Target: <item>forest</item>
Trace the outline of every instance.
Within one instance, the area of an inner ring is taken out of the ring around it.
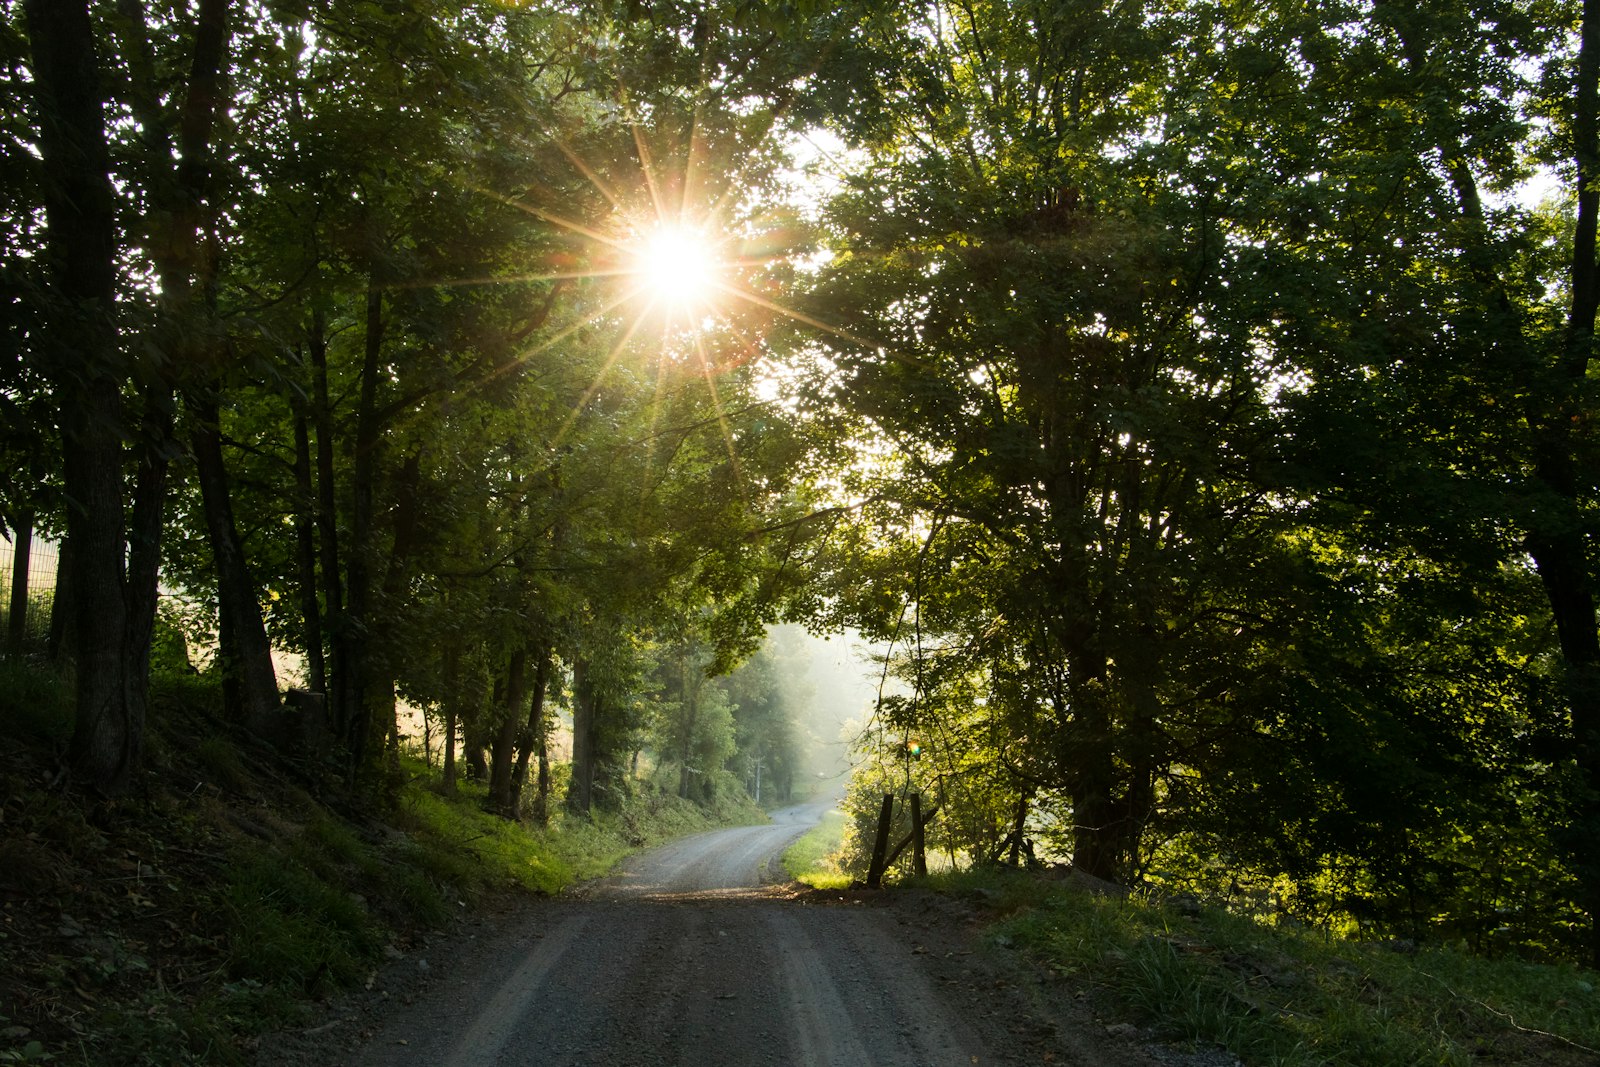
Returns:
[[[271,740],[320,747],[350,784],[380,796],[399,750],[398,708],[422,708],[442,749],[442,788],[472,764],[507,817],[600,810],[643,787],[706,803],[763,773],[779,795],[804,771],[775,625],[858,633],[884,652],[878,700],[858,738],[850,807],[864,826],[885,792],[938,803],[929,846],[957,867],[1025,858],[1352,931],[1460,943],[1483,953],[1600,960],[1600,644],[1594,324],[1600,303],[1600,2],[1568,0],[937,0],[925,3],[706,0],[2,0],[0,70],[9,104],[0,127],[0,519],[23,565],[30,541],[60,543],[61,565],[44,630],[10,627],[8,648],[71,679],[71,786],[113,800],[139,788],[152,672],[209,648],[229,721]],[[570,766],[549,751],[558,709],[571,717]],[[279,677],[274,652],[298,655],[304,678]]]

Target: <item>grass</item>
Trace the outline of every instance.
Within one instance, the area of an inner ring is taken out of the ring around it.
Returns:
[[[1277,926],[1217,909],[1177,909],[1135,897],[1121,899],[1034,877],[992,873],[935,876],[927,881],[938,889],[977,897],[1001,916],[993,934],[1001,943],[1019,947],[1061,977],[1094,990],[1107,1011],[1146,1026],[1158,1036],[1178,1042],[1225,1048],[1250,1065],[1357,1067],[1493,1064],[1592,1064],[1600,1047],[1600,975],[1576,967],[1479,958],[1455,949],[1383,945],[1344,940],[1305,928]]]
[[[820,823],[795,842],[783,855],[783,864],[792,878],[818,889],[834,889],[847,887],[851,882],[851,876],[840,870],[835,858],[841,845],[846,825],[846,816],[841,810],[833,809],[826,813]]]
[[[0,660],[0,736],[17,738],[62,749],[70,739],[74,726],[74,712],[70,690],[52,671],[27,660],[12,656],[2,656]]]

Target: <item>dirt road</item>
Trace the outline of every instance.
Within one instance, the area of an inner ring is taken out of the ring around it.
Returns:
[[[819,819],[820,806],[777,812],[772,825],[705,833],[636,857],[615,875],[573,897],[534,906],[508,928],[486,928],[439,950],[452,958],[398,962],[432,971],[431,981],[366,1024],[364,1045],[345,1061],[362,1067],[531,1065],[749,1067],[913,1067],[1040,1062],[1132,1067],[1154,1063],[1133,1044],[1108,1040],[1096,1023],[1080,1033],[1011,980],[986,967],[960,930],[947,920],[922,922],[892,907],[804,905],[773,890],[782,850]]]

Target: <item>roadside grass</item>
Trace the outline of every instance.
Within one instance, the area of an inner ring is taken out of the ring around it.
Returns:
[[[485,812],[486,787],[466,781],[455,798],[439,796],[422,761],[401,761],[404,783],[389,808],[355,803],[315,768],[290,769],[271,753],[219,720],[214,680],[186,677],[153,688],[148,785],[135,797],[106,806],[58,789],[54,768],[70,712],[57,678],[32,668],[18,672],[0,709],[0,783],[0,1061],[116,1065],[244,1064],[250,1061],[253,1035],[306,1022],[313,1002],[370,981],[383,962],[405,955],[425,932],[526,893],[550,894],[605,872],[631,851],[683,834],[766,818],[754,805],[730,798],[708,811],[675,797],[641,795],[590,819],[559,813],[544,829]]]
[[[783,856],[783,863],[791,878],[818,889],[836,889],[849,887],[852,876],[840,870],[835,858],[841,845],[846,825],[846,815],[836,808],[826,812],[821,821],[786,850]]]
[[[1139,1024],[1166,1041],[1226,1048],[1248,1065],[1355,1067],[1476,1064],[1592,1065],[1600,1054],[1600,975],[1577,967],[1480,958],[1454,949],[1348,941],[1306,928],[1282,926],[1212,908],[1180,908],[1143,899],[1100,895],[1059,880],[1009,872],[934,875],[923,884],[979,903],[998,915],[991,936],[1001,945],[1018,947],[1061,978],[1093,991],[1101,1011]]]
[[[402,846],[408,862],[474,897],[496,890],[514,888],[546,895],[555,894],[573,883],[602,876],[630,853],[674,838],[719,827],[765,822],[766,815],[750,801],[730,798],[707,809],[672,795],[650,794],[627,798],[618,811],[598,811],[585,818],[560,809],[552,813],[549,826],[542,829],[500,818],[486,812],[487,786],[469,781],[459,783],[457,797],[447,799],[427,785],[428,771],[420,761],[407,760],[403,764],[411,781],[390,821],[409,834],[410,841]]]

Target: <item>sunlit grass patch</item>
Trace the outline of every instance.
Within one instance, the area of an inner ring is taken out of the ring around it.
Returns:
[[[470,786],[454,801],[422,788],[410,789],[402,800],[403,823],[412,833],[414,850],[408,861],[456,884],[463,893],[474,894],[489,888],[519,887],[535,892],[556,893],[574,880],[572,868],[542,840],[543,835],[482,810]]]
[[[1247,1064],[1380,1067],[1421,1065],[1593,1063],[1600,1044],[1600,999],[1596,974],[1573,967],[1478,958],[1454,949],[1348,941],[1313,929],[1274,926],[1218,909],[1176,908],[1138,898],[1103,895],[1029,876],[990,873],[929,879],[943,891],[970,894],[1002,918],[993,931],[997,941],[1021,948],[1056,973],[1097,992],[1106,1010],[1137,1022],[1165,1039],[1227,1048]]]
[[[826,813],[821,821],[786,850],[783,859],[785,868],[793,879],[819,889],[846,888],[851,882],[851,876],[839,868],[836,859],[846,827],[846,816],[841,810],[833,809]]]

